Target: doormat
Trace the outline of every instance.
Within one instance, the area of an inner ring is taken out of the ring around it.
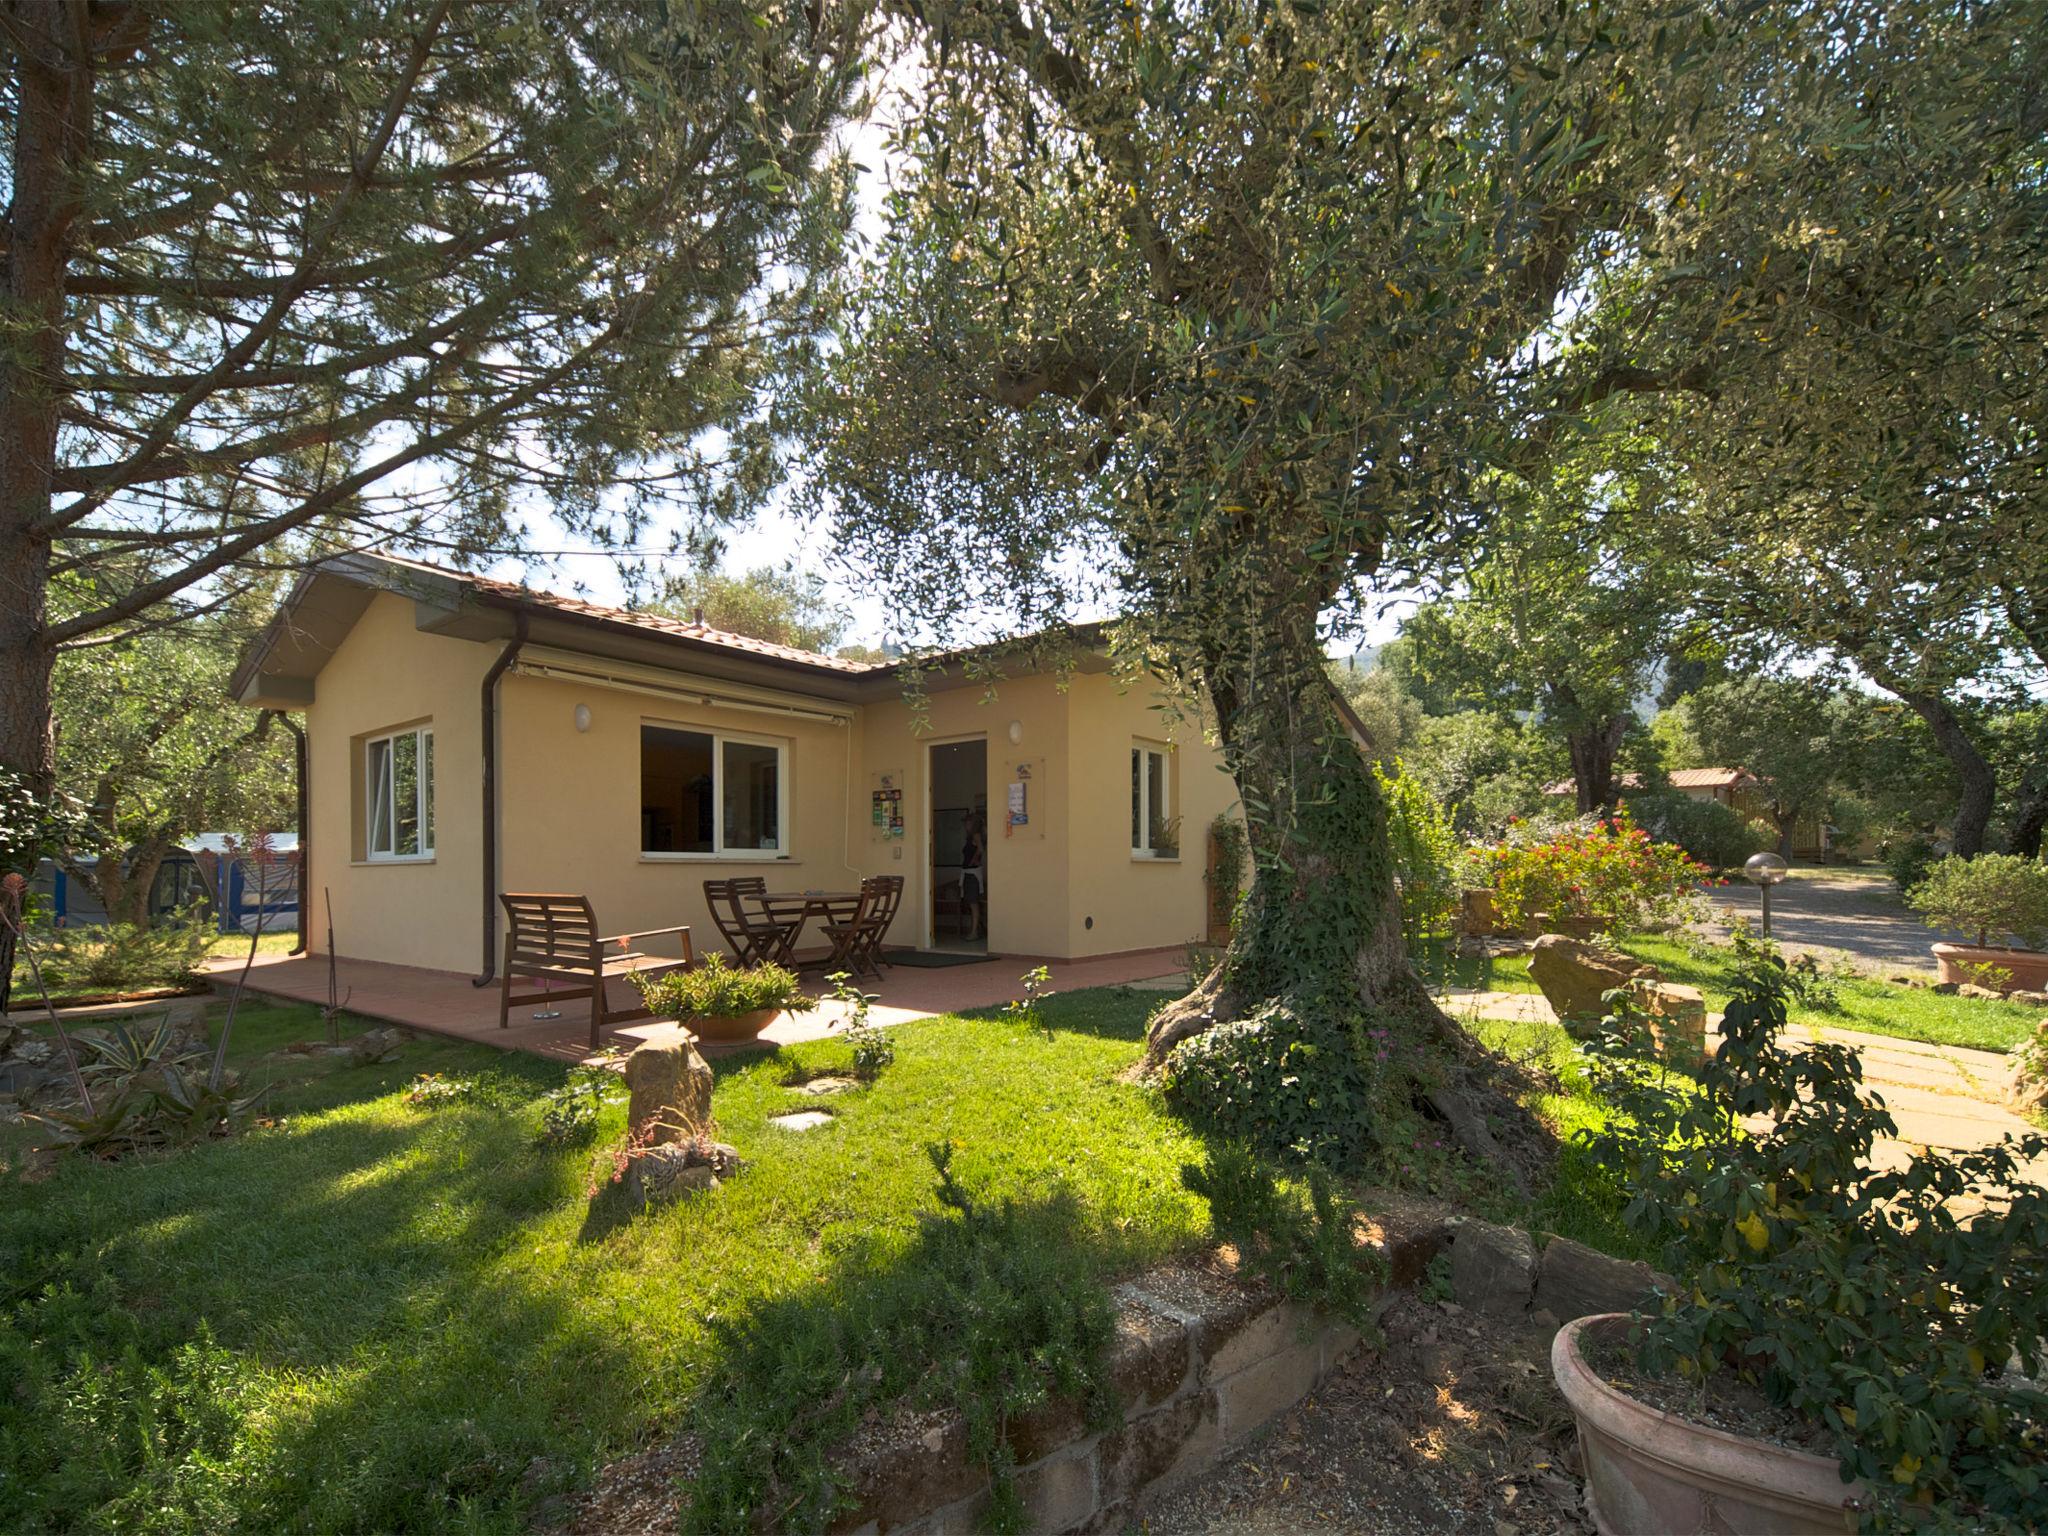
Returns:
[[[976,952],[900,949],[884,950],[884,959],[895,965],[913,968],[941,968],[984,963],[1000,959],[998,955]]]

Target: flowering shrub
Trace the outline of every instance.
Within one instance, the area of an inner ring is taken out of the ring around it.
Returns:
[[[1710,873],[1675,844],[1654,842],[1623,810],[1612,818],[1584,822],[1535,838],[1511,836],[1502,843],[1473,850],[1479,879],[1493,893],[1496,907],[1505,923],[1519,927],[1535,913],[1547,913],[1554,919],[1591,919],[1605,930],[1626,931],[1678,916],[1692,900],[1695,886]]]

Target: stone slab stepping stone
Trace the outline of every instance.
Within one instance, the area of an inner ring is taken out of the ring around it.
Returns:
[[[859,1086],[858,1080],[841,1076],[820,1076],[792,1086],[794,1091],[813,1096],[823,1096],[849,1091]]]
[[[770,1125],[789,1131],[806,1131],[831,1123],[833,1117],[827,1112],[815,1110],[806,1110],[773,1117],[768,1121]]]

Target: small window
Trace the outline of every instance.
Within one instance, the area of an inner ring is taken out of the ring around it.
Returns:
[[[424,726],[368,740],[365,745],[366,857],[371,860],[427,858],[434,853],[433,730]]]
[[[782,850],[786,747],[782,744],[725,737],[720,733],[644,723],[641,730],[642,752],[641,846],[643,853],[701,856],[780,854]]]
[[[1138,744],[1131,750],[1131,844],[1134,857],[1174,858],[1179,856],[1179,819],[1172,814],[1168,748]]]

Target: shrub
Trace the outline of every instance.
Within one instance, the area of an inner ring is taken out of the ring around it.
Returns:
[[[1850,1048],[1822,1042],[1782,1046],[1790,978],[1772,946],[1737,931],[1738,972],[1719,1051],[1692,1078],[1666,1071],[1614,1034],[1592,1046],[1592,1072],[1618,1112],[1600,1130],[1580,1136],[1632,1193],[1622,1217],[1639,1235],[1666,1240],[1668,1268],[1692,1278],[1637,1334],[1643,1369],[1695,1379],[1730,1370],[1833,1434],[1846,1477],[1863,1477],[1891,1520],[1905,1504],[1935,1502],[1948,1528],[2028,1530],[2048,1520],[2048,1395],[1996,1371],[2015,1356],[2030,1375],[2039,1371],[2048,1324],[2048,1194],[2026,1179],[2021,1162],[2048,1147],[2041,1136],[1950,1155],[1921,1150],[1902,1167],[1872,1168],[1872,1145],[1897,1129],[1880,1101],[1860,1092],[1861,1064]],[[1965,1223],[1947,1205],[1965,1193],[1986,1208]]]
[[[1376,763],[1372,771],[1387,810],[1389,842],[1401,900],[1403,933],[1411,955],[1420,955],[1432,941],[1448,937],[1460,895],[1460,845],[1448,813],[1423,784],[1397,761],[1392,774]]]
[[[1374,1053],[1360,1051],[1342,1028],[1312,1024],[1305,1012],[1274,1003],[1249,1019],[1221,1023],[1179,1044],[1168,1058],[1162,1085],[1168,1101],[1191,1125],[1257,1149],[1345,1165],[1354,1164],[1369,1148],[1370,1107],[1377,1083],[1363,1062],[1377,1059]]]
[[[596,1137],[599,1117],[606,1104],[623,1098],[621,1078],[607,1068],[579,1066],[570,1072],[565,1083],[543,1095],[541,1118],[535,1139],[545,1147],[579,1147],[589,1145]]]
[[[1905,835],[1887,839],[1881,849],[1881,859],[1900,894],[1908,897],[1941,856],[1932,841],[1917,835]]]
[[[1931,927],[1947,928],[1975,934],[1975,945],[1982,947],[2009,934],[2017,937],[2024,948],[2037,949],[2048,943],[2048,865],[2017,855],[1982,854],[1968,859],[1953,855],[1933,863],[1906,899]]]
[[[1473,857],[1480,879],[1492,890],[1502,920],[1511,927],[1520,926],[1538,911],[1559,918],[1591,919],[1607,930],[1626,931],[1681,914],[1692,900],[1697,882],[1709,872],[1674,844],[1655,842],[1622,811],[1612,818],[1580,822],[1547,836],[1513,836],[1499,844],[1474,850]]]
[[[860,1079],[870,1081],[878,1077],[895,1060],[895,1045],[881,1031],[870,1023],[870,1009],[879,999],[878,995],[865,993],[855,982],[850,972],[833,972],[826,979],[832,984],[831,999],[846,1006],[848,1012],[845,1038],[852,1050],[854,1073]]]
[[[802,1012],[815,1007],[815,1000],[802,992],[796,974],[771,962],[741,968],[730,965],[722,953],[715,950],[692,968],[668,971],[652,978],[641,972],[631,977],[651,1014],[686,1024],[696,1019],[736,1017],[768,1008]]]
[[[1674,790],[1631,796],[1627,805],[1633,819],[1656,840],[1676,845],[1696,861],[1711,868],[1727,869],[1739,866],[1752,854],[1774,846],[1775,838],[1768,828],[1719,802],[1696,800]]]
[[[109,924],[45,929],[30,935],[46,986],[67,991],[101,990],[113,992],[191,985],[196,981],[198,964],[207,954],[215,935],[192,908],[155,925]]]
[[[80,1029],[71,1035],[88,1101],[22,1116],[45,1132],[47,1150],[75,1150],[110,1159],[153,1148],[185,1144],[230,1133],[242,1124],[263,1096],[263,1090],[238,1098],[239,1076],[230,1071],[209,1072],[209,1050],[163,1019],[146,1029],[119,1022],[108,1029]]]

